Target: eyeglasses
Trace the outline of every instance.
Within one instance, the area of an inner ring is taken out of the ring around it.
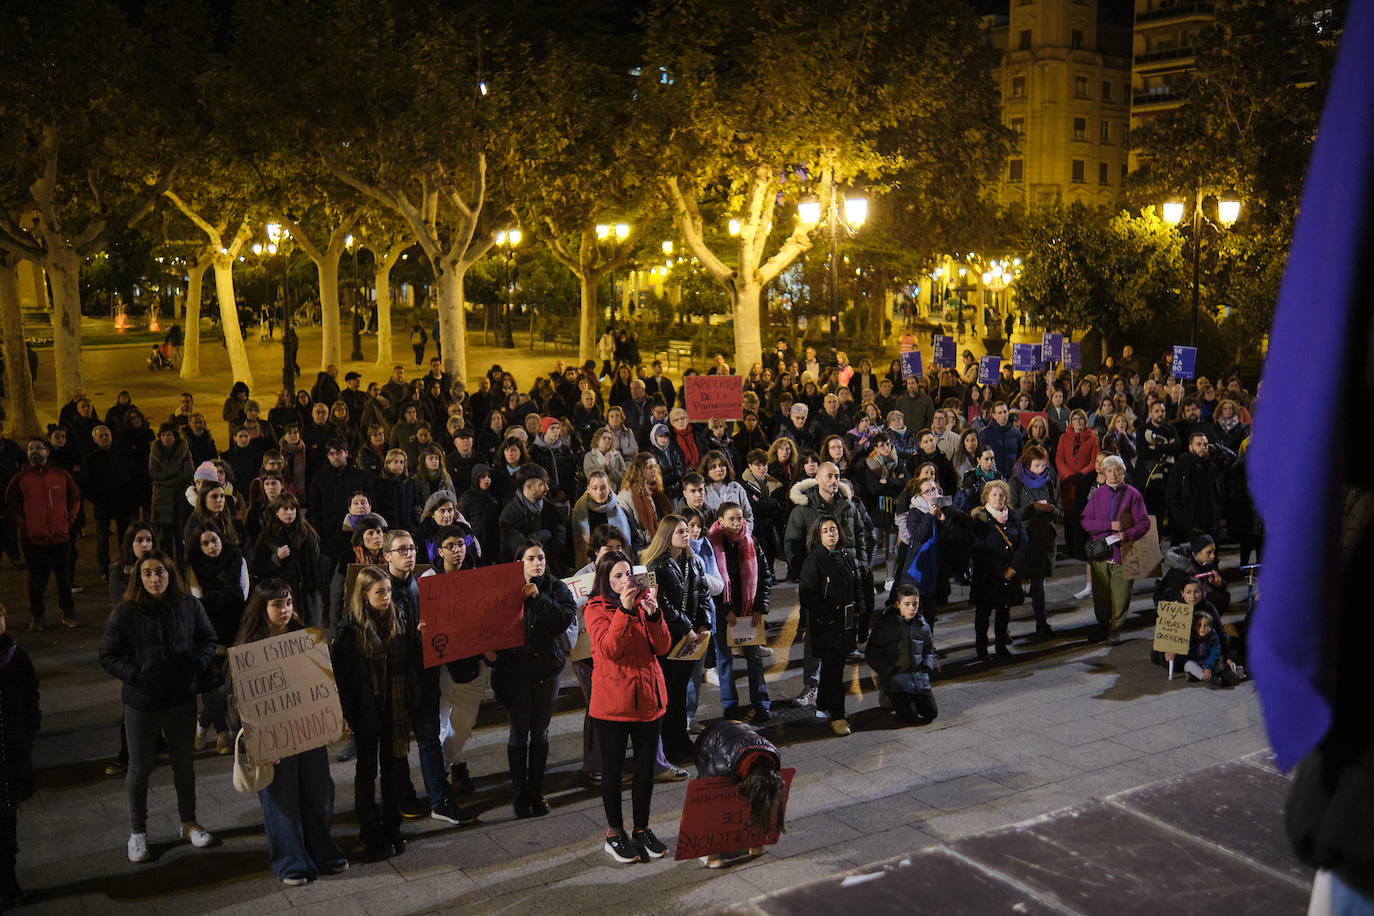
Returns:
[[[416,553],[416,548],[413,546],[394,547],[390,552],[405,555],[411,555]]]
[[[456,551],[465,546],[461,544],[443,545],[439,545],[437,549],[447,552]],[[412,552],[414,552],[412,548]]]

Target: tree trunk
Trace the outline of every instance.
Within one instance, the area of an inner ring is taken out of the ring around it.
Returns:
[[[232,277],[233,255],[216,254],[213,263],[220,316],[225,346],[230,362],[230,371],[234,381],[242,381],[251,389],[253,385],[252,374],[239,322]]]
[[[761,361],[762,355],[760,324],[760,301],[762,289],[759,285],[745,282],[736,278],[734,307],[735,371],[741,375],[746,375],[753,364]]]
[[[597,307],[597,285],[601,274],[585,270],[579,277],[580,293],[579,342],[579,364],[596,359],[597,323],[599,315]]]
[[[315,262],[319,284],[321,311],[322,343],[320,369],[325,370],[330,364],[339,365],[341,357],[340,340],[340,307],[338,286],[339,254],[330,250],[325,250],[323,259]]]
[[[54,335],[53,346],[57,392],[55,402],[60,405],[68,402],[74,390],[82,386],[81,333],[81,311],[79,277],[81,258],[71,247],[64,246],[52,249],[45,265],[52,287],[53,306],[52,323]]]
[[[394,363],[391,314],[392,300],[389,276],[397,259],[388,256],[374,258],[374,283],[376,291],[377,309],[377,331],[378,347],[377,366],[385,370],[389,374]]]
[[[188,288],[186,300],[185,331],[185,343],[182,364],[180,368],[180,378],[196,378],[200,377],[199,356],[201,337],[201,307],[204,274],[210,265],[209,259],[202,259],[196,263],[188,265]]]
[[[18,294],[16,263],[0,263],[0,339],[3,343],[5,358],[5,385],[9,408],[6,431],[12,438],[19,439],[40,434],[41,430],[37,415],[33,383],[29,373]]]
[[[456,264],[447,264],[436,273],[434,296],[438,312],[443,354],[443,368],[455,381],[461,381],[464,386],[468,386],[467,367],[464,280],[467,265],[460,262]]]

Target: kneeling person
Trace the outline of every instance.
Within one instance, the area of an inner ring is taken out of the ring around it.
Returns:
[[[784,830],[786,787],[780,773],[780,758],[777,748],[748,725],[737,721],[723,720],[710,728],[699,738],[696,748],[696,761],[699,778],[714,777],[729,777],[734,779],[737,791],[749,805],[748,828],[769,833]],[[719,868],[757,857],[763,853],[763,847],[752,847],[746,850],[704,857],[707,868]]]
[[[930,683],[935,659],[933,637],[927,624],[919,615],[920,596],[913,585],[901,585],[893,592],[897,603],[888,607],[882,619],[871,635],[866,648],[867,661],[878,675],[880,687],[891,702],[893,709],[904,722],[924,724],[934,720],[939,713]]]

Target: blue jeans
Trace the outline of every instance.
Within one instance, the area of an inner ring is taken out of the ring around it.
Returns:
[[[422,775],[432,808],[437,808],[449,794],[449,787],[439,733],[439,707],[441,695],[439,680],[439,667],[421,669],[419,696],[410,699],[409,713],[417,744]]]
[[[270,864],[273,872],[279,879],[291,877],[315,878],[325,869],[335,869],[347,860],[330,834],[335,792],[330,772],[327,748],[321,747],[280,760],[276,767],[273,782],[258,793],[263,814]]]
[[[763,657],[758,646],[751,645],[742,647],[747,669],[751,704],[757,712],[767,713],[770,708],[770,699],[765,682]],[[717,655],[717,671],[719,680],[721,704],[725,710],[738,705],[738,698],[734,680],[733,655],[729,648],[723,648]]]
[[[691,678],[687,685],[685,707],[689,723],[695,717],[699,702],[701,688],[705,674],[705,658],[695,661]]]

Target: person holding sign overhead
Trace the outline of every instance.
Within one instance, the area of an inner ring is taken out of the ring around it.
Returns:
[[[750,535],[740,506],[733,502],[721,503],[719,517],[709,530],[707,537],[724,585],[723,593],[717,598],[716,629],[716,662],[724,719],[742,720],[734,680],[732,631],[737,621],[749,617],[756,633],[761,630],[768,607],[774,581],[773,573],[758,542]],[[748,717],[755,725],[767,722],[770,716],[770,697],[765,683],[763,655],[759,644],[742,645],[742,650],[747,667],[752,715]]]
[[[301,886],[322,874],[335,875],[348,869],[348,861],[330,833],[336,789],[330,773],[327,747],[322,746],[274,761],[273,781],[257,793],[263,813],[270,867],[285,886]],[[281,579],[266,579],[255,586],[244,612],[234,644],[238,646],[305,628],[295,611],[291,588]],[[229,702],[231,713],[237,719],[237,703]]]
[[[619,863],[637,862],[664,856],[667,850],[648,827],[649,822],[659,728],[666,706],[667,690],[659,658],[669,652],[673,642],[653,590],[637,584],[626,556],[610,550],[598,559],[592,593],[584,609],[593,659],[592,694],[588,713],[597,729],[603,759],[602,798],[608,825],[605,849]],[[634,831],[629,835],[624,831],[620,779],[627,743],[634,747],[634,776],[631,793]]]
[[[525,584],[522,588],[524,645],[495,653],[491,683],[499,702],[505,707],[510,725],[507,749],[513,792],[512,806],[518,818],[547,815],[550,809],[542,794],[542,783],[549,750],[548,729],[557,695],[559,675],[567,659],[560,638],[576,618],[576,607],[571,593],[564,583],[548,573],[544,547],[533,539],[526,541],[520,554]]]

